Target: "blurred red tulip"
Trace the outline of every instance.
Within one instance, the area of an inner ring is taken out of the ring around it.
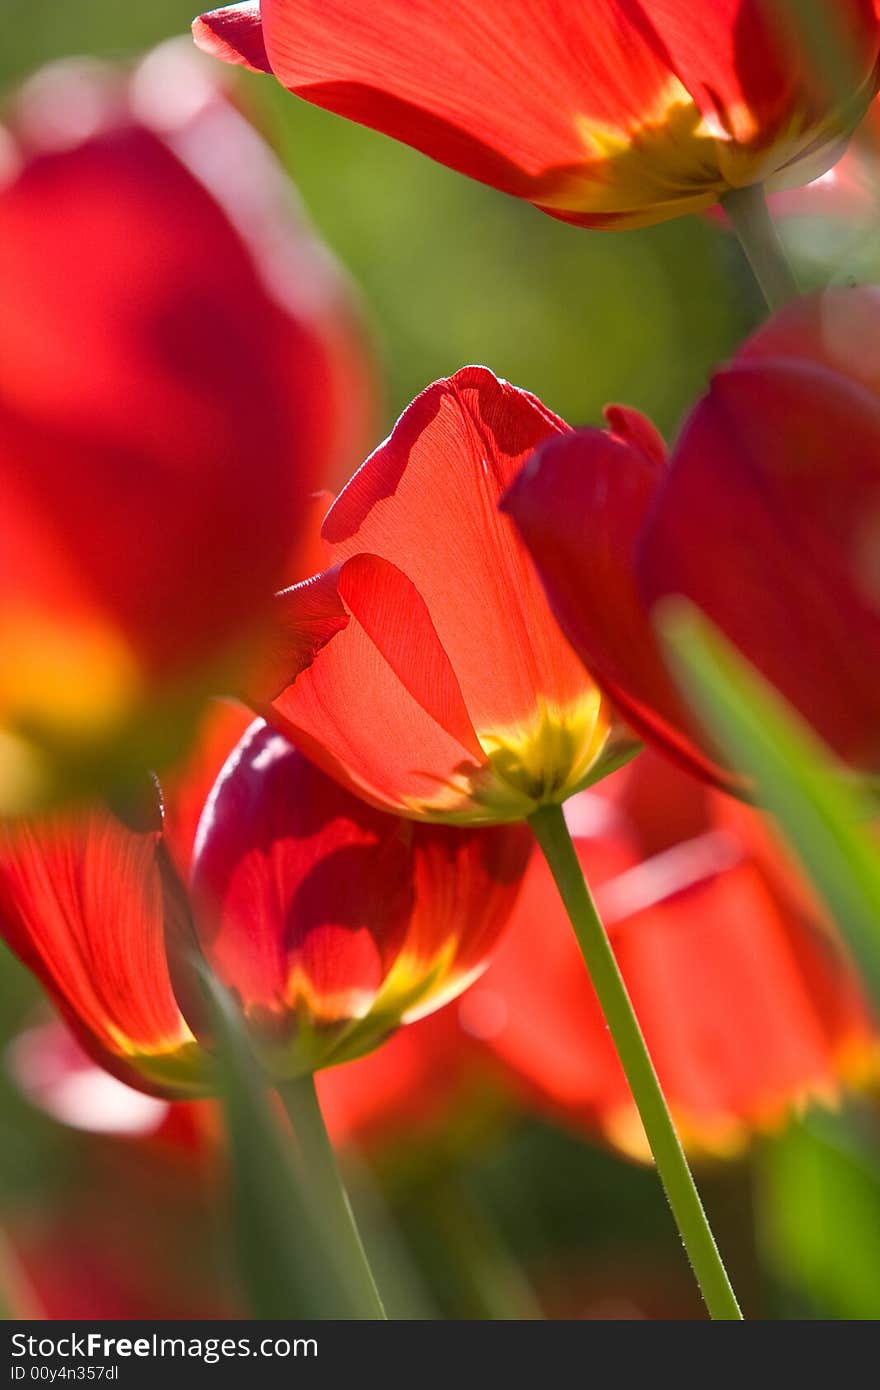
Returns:
[[[207,1059],[182,1015],[172,985],[167,949],[184,951],[192,933],[186,893],[171,866],[162,839],[160,811],[156,803],[152,827],[133,828],[100,806],[0,826],[0,934],[23,963],[37,976],[90,1055],[115,1076],[154,1095],[198,1094],[207,1088]]]
[[[570,222],[597,227],[635,227],[708,207],[730,190],[761,181],[784,187],[807,181],[830,166],[874,93],[880,28],[873,0],[837,0],[820,6],[820,17],[835,25],[853,76],[846,100],[816,68],[780,0],[716,0],[710,7],[683,0],[594,0],[586,7],[555,0],[463,6],[436,0],[252,0],[212,11],[194,22],[196,43],[226,61],[269,72],[299,96],[404,141],[445,164]]]
[[[154,54],[130,82],[83,64],[61,65],[32,79],[14,112],[18,167],[0,188],[0,451],[4,504],[0,535],[0,812],[28,811],[53,795],[112,781],[177,756],[206,693],[235,687],[263,636],[274,588],[289,580],[289,556],[302,530],[308,492],[360,442],[366,376],[342,285],[325,253],[287,204],[284,181],[259,139],[204,77],[175,84],[175,56]],[[350,382],[354,410],[341,408]]]
[[[710,757],[664,666],[651,624],[650,610],[659,599],[679,594],[691,599],[848,762],[875,775],[880,768],[880,571],[877,564],[880,508],[880,291],[869,287],[803,299],[774,317],[713,380],[709,391],[687,420],[667,466],[649,457],[636,441],[613,440],[598,430],[580,430],[539,449],[504,502],[534,557],[556,616],[587,667],[637,731],[695,769],[712,774]]]
[[[340,626],[316,656],[312,644],[288,657],[286,686],[261,711],[338,780],[378,807],[429,820],[478,824],[525,819],[540,803],[561,801],[625,755],[634,740],[619,740],[612,715],[553,621],[529,556],[497,504],[535,447],[546,439],[568,436],[568,427],[532,397],[477,366],[429,386],[405,411],[387,441],[366,461],[329,510],[322,531],[333,566],[318,578],[280,595],[279,614],[295,634],[322,612]],[[654,430],[634,412],[624,412],[618,425],[654,446]]]
[[[792,894],[789,870],[770,849],[758,815],[695,781],[655,755],[646,752],[597,791],[572,801],[569,808],[579,856],[592,885],[679,1132],[689,1149],[721,1155],[738,1149],[751,1130],[770,1128],[811,1099],[835,1100],[843,1083],[877,1075],[880,1042],[851,964],[805,889]],[[488,1044],[524,1080],[532,1096],[550,1112],[641,1157],[648,1152],[636,1109],[547,868],[536,855],[506,938],[486,975],[468,997],[468,1007],[490,1010],[496,1023],[486,1033]]]
[[[157,803],[149,825],[141,805],[131,823],[99,806],[0,826],[0,936],[41,981],[89,1054],[119,1079],[151,1094],[179,1097],[211,1089],[211,1041],[188,959],[200,944],[209,963],[239,1001],[268,1068],[274,1076],[295,1076],[370,1049],[403,1022],[422,1015],[462,990],[482,970],[514,904],[531,848],[528,832],[517,826],[486,832],[417,825],[372,810],[315,768],[277,732],[257,723],[234,749],[206,803],[196,838],[190,894],[173,866]],[[190,841],[192,799],[183,795],[184,813],[168,815],[170,847],[180,859]],[[205,767],[220,751],[216,729],[206,729],[206,754],[190,763],[197,786],[204,786]]]

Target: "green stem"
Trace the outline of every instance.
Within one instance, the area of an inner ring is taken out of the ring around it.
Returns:
[[[746,187],[732,190],[721,200],[757,282],[771,311],[775,311],[799,295],[799,289],[775,225],[771,217],[762,184],[756,184]]]
[[[325,1230],[328,1243],[337,1253],[340,1263],[348,1273],[354,1287],[362,1318],[368,1319],[386,1319],[386,1314],[339,1170],[334,1151],[325,1125],[312,1074],[277,1087],[292,1126],[304,1179],[312,1195],[319,1222]]]
[[[742,1315],[718,1250],[636,1016],[608,938],[590,894],[560,806],[548,804],[533,814],[530,823],[560,892],[640,1116],[669,1204],[710,1316],[720,1320],[741,1320]]]

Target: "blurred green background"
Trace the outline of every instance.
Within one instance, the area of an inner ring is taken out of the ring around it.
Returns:
[[[241,75],[246,108],[279,150],[319,230],[359,283],[380,350],[386,385],[386,425],[431,380],[475,360],[536,393],[573,424],[596,421],[605,402],[623,400],[647,411],[669,437],[715,363],[727,357],[762,312],[736,246],[720,229],[693,218],[638,232],[603,234],[573,229],[444,170],[412,151],[288,97],[272,80]],[[464,1227],[491,1262],[505,1249],[539,1281],[556,1316],[701,1316],[655,1177],[537,1122],[524,1122],[465,1151],[454,1175],[456,1197],[422,1156],[401,1152],[387,1156],[379,1176],[414,1256],[424,1268],[434,1303],[448,1316],[484,1315],[479,1293],[461,1275],[451,1211],[466,1200],[476,1214]],[[752,1161],[713,1169],[701,1179],[716,1229],[748,1315],[865,1319],[880,1315],[880,1172],[877,1116],[867,1104],[863,1114],[812,1118],[778,1142],[761,1142]],[[91,1239],[156,1254],[156,1303],[142,1312],[233,1310],[222,1223],[172,1163],[144,1168],[133,1147],[68,1132],[29,1108],[2,1074],[0,1081],[0,1221],[52,1233],[79,1210],[105,1209]],[[126,59],[168,35],[187,31],[193,6],[180,0],[127,4],[113,0],[1,0],[0,91],[5,94],[43,62],[74,53]],[[34,1015],[38,991],[5,952],[0,959],[0,1048]],[[107,1210],[106,1195],[123,1184],[115,1216]]]

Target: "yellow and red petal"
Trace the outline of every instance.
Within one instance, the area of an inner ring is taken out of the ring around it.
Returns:
[[[178,1007],[172,986],[166,949],[190,938],[190,926],[185,894],[164,856],[159,829],[133,829],[102,808],[0,827],[0,934],[28,968],[35,973],[91,1055],[122,1080],[148,1092],[178,1096],[200,1093],[207,1081],[206,1061]]]
[[[588,7],[569,6],[562,0],[460,6],[444,0],[389,0],[371,4],[358,0],[262,0],[258,35],[253,11],[241,6],[213,11],[196,23],[196,41],[225,60],[270,69],[295,94],[410,144],[443,163],[575,223],[594,226],[637,225],[710,206],[726,189],[791,172],[801,158],[820,159],[813,176],[826,168],[857,117],[816,75],[799,36],[784,25],[772,0],[722,0],[709,11],[684,0],[596,0]],[[832,15],[853,62],[853,95],[868,104],[878,50],[878,20],[871,0],[845,0]]]

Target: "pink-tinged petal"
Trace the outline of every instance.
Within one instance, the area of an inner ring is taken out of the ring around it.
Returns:
[[[867,285],[854,289],[832,290],[799,299],[771,317],[737,352],[736,362],[759,362],[767,360],[787,360],[822,365],[864,386],[875,395],[880,395],[880,286]]]
[[[262,28],[259,0],[246,0],[242,3],[231,5],[206,13],[193,21],[192,30],[197,45],[206,52],[226,62],[243,66],[253,71],[272,72],[267,54]]]
[[[271,703],[267,716],[318,764],[372,803],[398,812],[432,806],[452,808],[466,798],[471,779],[485,763],[447,656],[438,639],[422,598],[406,577],[392,565],[374,556],[360,555],[313,582],[324,586],[337,585],[337,596],[343,591],[349,620],[306,669],[292,672],[293,680]],[[297,586],[285,596],[291,605],[298,603],[307,586]]]
[[[535,571],[509,520],[498,512],[499,501],[536,445],[568,428],[530,395],[496,379],[487,369],[471,367],[429,387],[404,413],[388,440],[371,456],[340,495],[324,522],[324,534],[337,560],[367,550],[390,561],[407,575],[423,598],[440,641],[452,664],[473,724],[479,732],[515,727],[534,713],[541,700],[564,707],[581,697],[586,686],[584,673],[556,629]]]
[[[660,483],[658,451],[649,434],[650,453],[637,446],[648,431],[613,414],[614,437],[597,429],[581,430],[549,442],[536,452],[502,503],[526,543],[543,582],[556,619],[591,676],[603,687],[621,713],[639,734],[661,743],[672,758],[710,775],[719,776],[692,741],[692,722],[665,668],[636,579],[634,560],[639,535]]]
[[[174,996],[166,951],[178,949],[192,937],[185,895],[165,858],[158,829],[131,829],[105,810],[93,809],[80,814],[21,823],[0,830],[0,932],[10,947],[38,977],[92,1056],[121,1079],[146,1091],[179,1095],[199,1090],[205,1081],[204,1063]]]
[[[652,602],[668,594],[682,594],[694,601],[842,756],[861,766],[880,767],[880,687],[875,676],[880,662],[880,590],[875,559],[880,523],[880,401],[839,375],[806,363],[765,361],[733,367],[719,374],[688,422],[639,546],[638,566],[647,600]]]

